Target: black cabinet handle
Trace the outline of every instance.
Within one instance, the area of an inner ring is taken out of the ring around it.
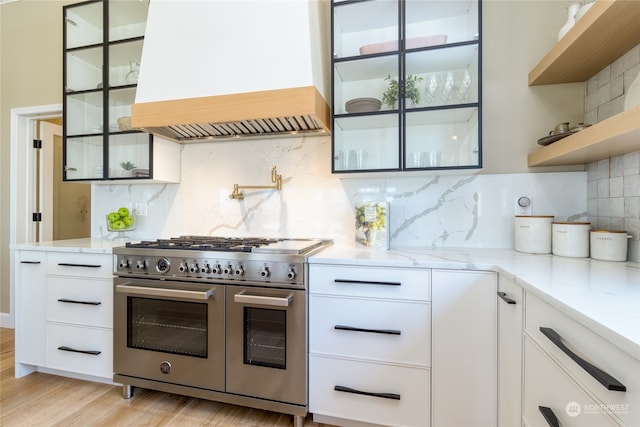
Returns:
[[[609,390],[626,392],[626,387],[616,379],[596,366],[588,362],[575,353],[565,345],[561,336],[557,332],[550,328],[540,327],[539,330],[568,356],[594,378]]]
[[[553,412],[551,408],[542,406],[538,406],[538,408],[541,413],[549,425],[551,427],[560,427],[559,421]]]
[[[343,386],[337,385],[334,388],[335,391],[337,391],[349,393],[369,396],[388,399],[396,400],[400,400],[400,395],[393,393],[380,393],[368,392],[355,389]]]
[[[502,300],[508,304],[516,304],[516,301],[511,298],[509,298],[505,292],[497,292],[497,294]]]
[[[80,304],[89,305],[93,305],[98,306],[96,305],[101,305],[101,302],[97,301],[80,301],[68,299],[59,299],[56,301],[64,303]]]
[[[401,282],[397,282],[377,281],[363,281],[359,280],[341,279],[334,279],[335,284],[336,283],[355,284],[365,284],[376,285],[397,286],[401,286]]]
[[[39,261],[20,261],[20,263],[25,264],[41,264],[41,262]]]
[[[102,267],[101,265],[91,264],[85,264],[65,263],[58,263],[59,266],[76,267],[94,268],[98,268]]]
[[[372,329],[354,327],[342,325],[335,325],[333,329],[340,330],[359,332],[375,333],[382,334],[397,335],[401,335],[401,331],[399,330]]]
[[[101,354],[101,351],[85,350],[80,350],[65,346],[62,346],[58,347],[58,350],[72,352],[86,354],[93,355],[97,355]]]

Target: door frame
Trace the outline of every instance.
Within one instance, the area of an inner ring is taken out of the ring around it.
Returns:
[[[31,212],[35,212],[36,167],[35,152],[31,145],[36,133],[37,120],[62,117],[62,104],[51,104],[38,106],[11,109],[10,154],[10,198],[9,231],[10,265],[10,313],[3,313],[0,317],[0,326],[9,328],[13,328],[15,324],[15,260],[14,246],[35,241],[35,226],[29,218]]]

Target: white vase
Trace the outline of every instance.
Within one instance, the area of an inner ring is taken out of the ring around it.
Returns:
[[[558,36],[558,41],[574,26],[575,22],[575,16],[581,6],[581,3],[574,3],[567,7],[568,13],[568,17],[566,22],[559,31]]]

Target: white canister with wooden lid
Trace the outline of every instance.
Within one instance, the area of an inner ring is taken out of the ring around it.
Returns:
[[[555,216],[529,216],[519,215],[515,217],[515,250],[519,252],[535,254],[547,254],[551,253],[552,247],[552,223]]]
[[[592,230],[590,233],[590,254],[593,259],[608,261],[626,261],[627,259],[628,238],[630,238],[626,231],[618,230]]]
[[[552,222],[552,252],[554,255],[570,257],[589,257],[590,222]]]

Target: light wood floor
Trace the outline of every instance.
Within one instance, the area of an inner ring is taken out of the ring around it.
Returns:
[[[121,387],[95,383],[40,373],[33,373],[17,380],[14,375],[14,330],[0,328],[0,427],[25,426],[83,426],[197,426],[288,427],[293,425],[292,417],[288,415],[224,404],[200,399],[136,388],[134,398],[127,400],[122,398]],[[313,422],[310,414],[305,421],[305,427],[331,427],[326,425]]]

